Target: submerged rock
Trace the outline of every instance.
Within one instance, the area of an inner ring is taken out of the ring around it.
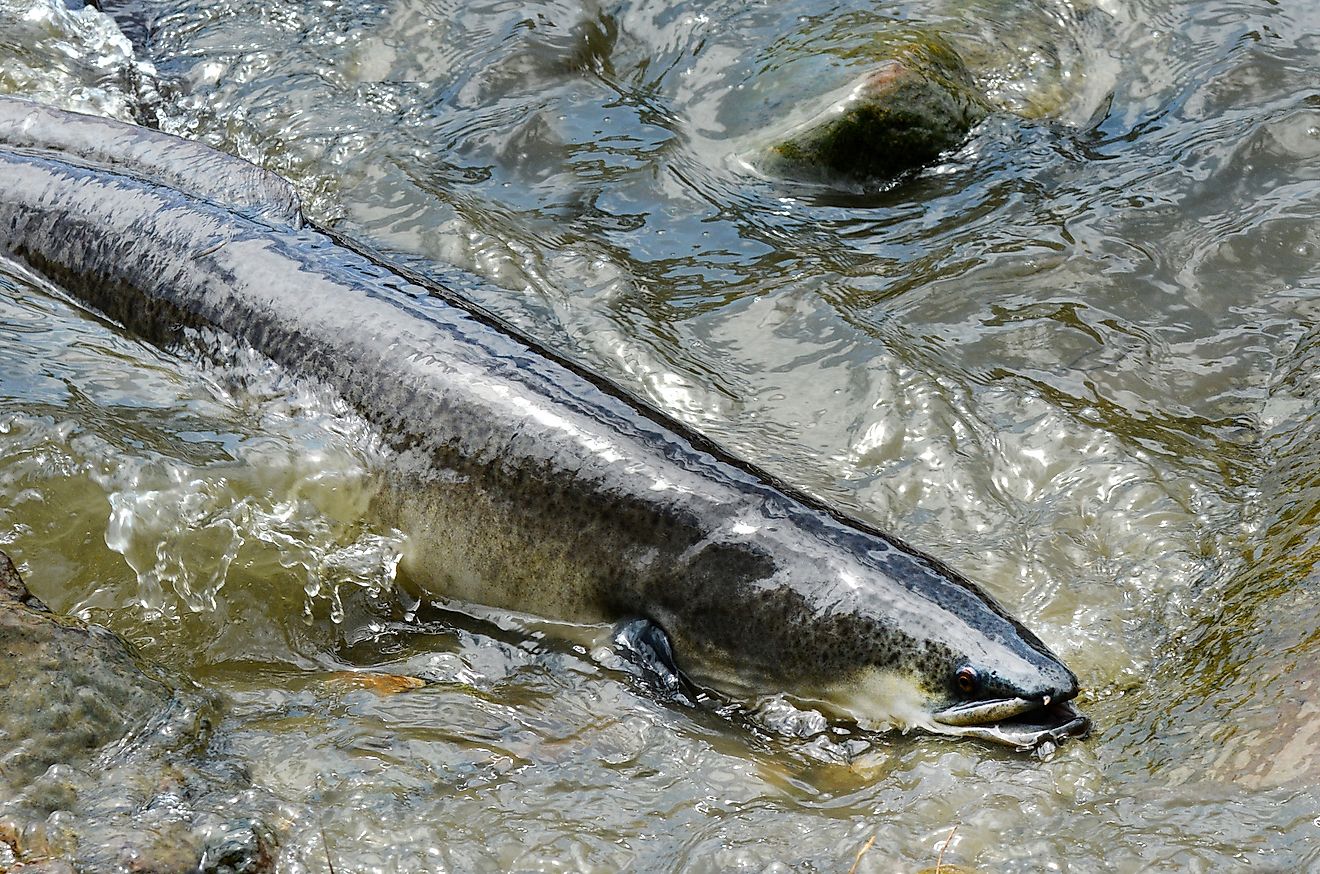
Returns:
[[[12,561],[5,553],[0,552],[0,605],[9,602],[19,603],[41,611],[45,610],[44,606],[29,593]]]
[[[259,872],[273,869],[274,834],[255,815],[270,804],[235,765],[205,757],[217,706],[207,695],[145,664],[132,646],[109,630],[52,614],[28,592],[9,558],[0,552],[0,871],[43,870],[162,872]]]
[[[760,165],[767,173],[806,179],[837,177],[859,183],[888,180],[936,160],[941,154],[959,146],[973,127],[991,110],[955,49],[936,37],[928,37],[883,45],[889,57],[879,61],[871,72],[820,99],[825,108],[773,138]]]

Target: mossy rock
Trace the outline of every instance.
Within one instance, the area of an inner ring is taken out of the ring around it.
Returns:
[[[964,142],[970,130],[991,111],[957,52],[941,39],[928,35],[902,42],[889,37],[881,47],[887,56],[876,61],[873,70],[821,99],[824,109],[772,138],[759,165],[770,174],[803,179],[840,179],[863,184],[889,180],[932,162]]]

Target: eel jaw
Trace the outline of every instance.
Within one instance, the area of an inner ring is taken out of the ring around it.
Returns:
[[[976,738],[1014,747],[1024,751],[1036,748],[1047,742],[1058,744],[1068,737],[1077,737],[1087,734],[1091,721],[1081,714],[1067,701],[1052,702],[1047,696],[1043,699],[1007,698],[956,704],[932,714],[932,729],[941,734]]]

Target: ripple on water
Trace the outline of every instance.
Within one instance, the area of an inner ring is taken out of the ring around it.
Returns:
[[[49,598],[107,619],[232,694],[232,746],[284,797],[310,800],[323,818],[294,822],[281,859],[288,870],[350,869],[843,869],[867,846],[859,870],[920,870],[938,857],[988,870],[1223,870],[1249,862],[1300,870],[1316,864],[1312,506],[1316,293],[1316,11],[1308,4],[1260,6],[1238,0],[1168,3],[778,4],[449,4],[407,0],[366,7],[178,0],[155,9],[149,56],[173,85],[162,123],[290,175],[316,218],[371,238],[794,482],[912,540],[981,580],[1081,672],[1096,736],[1043,762],[938,739],[836,737],[768,702],[750,717],[658,704],[574,634],[446,618],[438,626],[379,634],[401,607],[350,584],[337,631],[323,590],[303,625],[307,570],[350,548],[344,579],[361,581],[386,565],[391,532],[374,531],[301,461],[325,453],[331,477],[355,483],[363,449],[352,435],[313,436],[337,415],[277,415],[284,389],[244,397],[67,312],[53,335],[39,295],[2,295],[4,349],[42,347],[48,355],[4,357],[0,517]],[[925,18],[994,53],[981,78],[997,99],[1031,117],[994,116],[948,161],[890,191],[824,191],[747,175],[731,141],[826,77],[851,74],[844,55],[880,20]],[[243,535],[221,588],[197,579],[217,608],[194,614],[151,549],[169,516],[193,513],[217,557]],[[122,502],[134,535],[123,547],[177,608],[177,630],[138,619],[139,572],[102,544],[119,475],[140,482]],[[350,667],[420,675],[433,684],[403,696],[336,690],[322,675]],[[285,536],[301,567],[287,568],[255,541]],[[36,54],[52,49],[23,29],[7,29]]]
[[[306,613],[342,614],[341,588],[361,587],[376,592],[391,588],[403,544],[399,532],[373,529],[365,518],[373,490],[371,467],[379,453],[367,428],[340,405],[246,353],[235,351],[226,365],[202,369],[146,347],[65,304],[21,270],[12,268],[0,275],[0,344],[6,351],[0,373],[0,417],[5,437],[0,454],[0,482],[13,497],[0,516],[20,529],[30,585],[55,609],[98,619],[137,607],[130,631],[162,645],[196,647],[198,632],[211,637],[200,660],[223,659],[227,649],[250,647],[230,625],[236,613],[252,612],[240,596],[218,600],[226,584]],[[186,635],[174,623],[195,626]],[[272,611],[281,622],[295,617]]]
[[[89,5],[75,10],[56,0],[0,0],[0,51],[5,58],[4,70],[0,70],[0,93],[18,95],[68,109],[135,121],[149,116],[157,98],[154,85],[155,72],[151,64],[137,57],[132,46],[112,20]]]

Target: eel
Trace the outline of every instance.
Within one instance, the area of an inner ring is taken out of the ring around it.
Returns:
[[[404,574],[426,597],[479,604],[574,622],[650,621],[667,635],[679,670],[695,681],[742,700],[775,694],[865,727],[980,738],[1024,749],[1086,732],[1089,722],[1072,707],[1078,679],[1050,649],[976,585],[937,560],[782,483],[606,381],[558,356],[435,284],[379,257],[369,249],[300,220],[288,183],[234,157],[148,129],[0,98],[0,250],[54,281],[81,303],[164,349],[193,348],[206,336],[235,339],[295,374],[329,387],[374,425],[392,450],[374,511],[407,534]]]

